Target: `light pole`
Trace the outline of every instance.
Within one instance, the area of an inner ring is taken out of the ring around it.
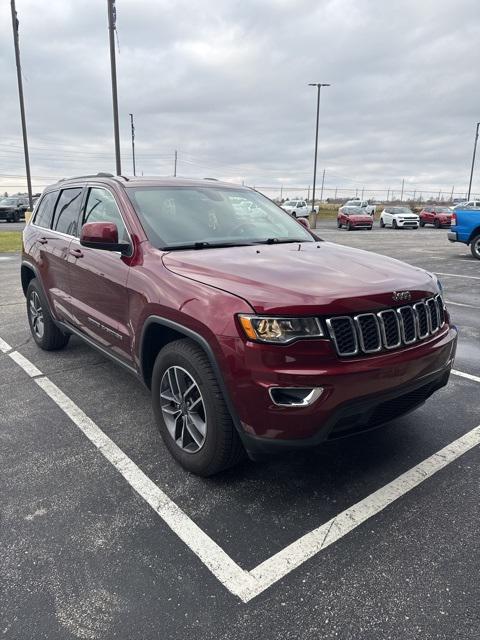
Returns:
[[[321,88],[331,86],[330,84],[324,83],[309,83],[309,86],[317,87],[317,98],[316,121],[315,151],[314,160],[313,187],[312,190],[312,206],[311,213],[314,214],[316,180],[317,162],[318,140],[319,119],[320,103]]]
[[[472,161],[470,177],[469,184],[467,199],[468,202],[470,199],[472,182],[475,162],[476,151],[477,143],[479,135],[479,130],[480,122],[476,122],[476,131],[474,143],[474,147]]]
[[[29,204],[29,211],[33,210],[32,192],[30,167],[26,122],[24,103],[23,88],[21,69],[18,27],[19,22],[17,16],[15,4],[15,0],[11,0],[11,7],[12,21],[14,44],[16,64],[18,89],[23,140],[24,150],[24,154],[26,173]]]
[[[114,33],[116,29],[116,13],[115,0],[107,0],[109,37],[110,53],[111,71],[112,93],[114,129],[115,150],[116,170],[117,175],[121,175],[120,143],[119,136],[118,100],[117,93],[116,63],[115,50]]]
[[[136,176],[136,172],[135,153],[135,147],[134,143],[135,135],[134,118],[132,112],[128,115],[130,116],[131,126],[131,137],[132,153],[133,171],[133,175]]]

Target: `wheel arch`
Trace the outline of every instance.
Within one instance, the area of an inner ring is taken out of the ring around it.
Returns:
[[[38,274],[36,267],[29,262],[23,261],[21,265],[21,283],[23,292],[26,297],[28,286],[30,282],[33,278],[37,278],[40,282],[40,286],[42,286]]]
[[[468,244],[470,244],[476,236],[480,234],[480,225],[473,229],[468,239]]]
[[[211,346],[203,336],[193,330],[178,323],[158,316],[149,316],[145,322],[142,329],[139,348],[140,370],[141,377],[145,385],[150,389],[154,362],[160,350],[172,341],[185,338],[191,339],[204,351],[215,374],[219,386],[235,427],[243,441],[244,431],[224,381],[223,376],[216,357]]]

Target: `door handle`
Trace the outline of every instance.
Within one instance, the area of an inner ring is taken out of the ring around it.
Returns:
[[[38,242],[41,244],[45,244],[49,241],[48,240],[46,237],[42,237],[38,239]]]
[[[85,255],[83,253],[80,249],[70,249],[69,252],[71,255],[77,258],[81,258]]]

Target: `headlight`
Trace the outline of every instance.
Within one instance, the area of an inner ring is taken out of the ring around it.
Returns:
[[[247,337],[251,340],[269,343],[278,343],[285,344],[301,338],[307,338],[322,337],[324,333],[317,318],[279,318],[248,315],[240,315],[239,318],[240,323]]]

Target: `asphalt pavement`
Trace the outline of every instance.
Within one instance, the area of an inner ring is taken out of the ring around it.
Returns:
[[[464,245],[449,244],[443,229],[339,231],[330,220],[316,231],[325,239],[389,255],[440,274],[450,312],[460,331],[456,370],[472,377],[452,376],[449,383],[418,410],[374,432],[331,443],[317,449],[259,463],[247,462],[208,481],[189,475],[176,465],[163,446],[153,421],[149,394],[134,378],[74,337],[63,352],[40,352],[29,335],[19,277],[19,255],[0,255],[0,338],[39,370],[37,374],[9,350],[0,355],[0,485],[1,505],[0,636],[14,640],[41,639],[227,639],[477,640],[480,635],[479,446],[470,448],[353,529],[293,568],[280,563],[285,548],[307,546],[308,534],[363,500],[367,500],[440,450],[465,438],[480,422],[480,262],[474,260]],[[277,553],[282,577],[245,601],[228,590],[196,550],[205,533],[238,566],[251,573]],[[110,439],[149,481],[171,501],[169,514],[177,508],[199,529],[193,537],[181,530],[184,540],[156,503],[152,505],[127,481],[121,465],[115,466],[85,435],[85,416]],[[68,414],[65,400],[54,401],[55,394],[42,382],[44,375],[79,411]]]

